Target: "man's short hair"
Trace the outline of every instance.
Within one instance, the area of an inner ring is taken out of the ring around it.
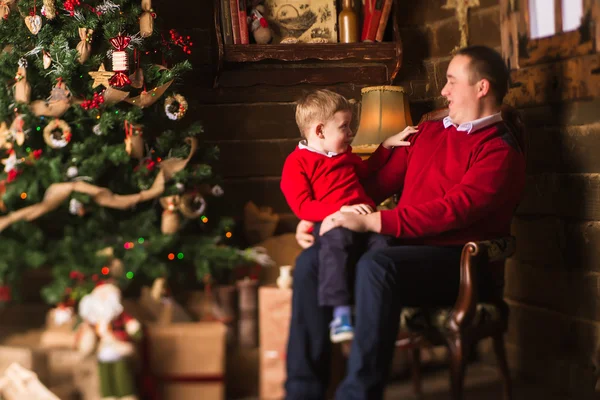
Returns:
[[[501,55],[491,48],[484,46],[468,46],[457,51],[456,55],[462,55],[470,58],[470,83],[473,84],[478,80],[485,79],[489,81],[491,90],[495,96],[497,104],[501,104],[508,90],[509,80],[509,72]]]
[[[306,133],[312,123],[318,120],[325,121],[333,117],[336,112],[343,111],[352,111],[351,104],[344,96],[329,90],[321,89],[309,93],[305,95],[297,101],[295,118],[299,129],[303,137],[306,137]]]

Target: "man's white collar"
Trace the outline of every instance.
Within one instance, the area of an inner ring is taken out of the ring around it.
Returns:
[[[330,152],[326,152],[328,153],[313,148],[309,146],[308,147],[307,140],[304,139],[299,142],[298,147],[299,149],[303,149],[320,154],[329,157],[333,157],[338,155],[338,153]]]
[[[463,123],[457,126],[452,120],[449,115],[443,119],[443,123],[445,128],[452,126],[456,127],[457,131],[464,131],[468,134],[472,133],[503,120],[500,112],[469,122]]]

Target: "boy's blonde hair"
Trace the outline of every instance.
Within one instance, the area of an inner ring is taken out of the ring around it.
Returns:
[[[352,111],[351,104],[344,96],[329,90],[321,89],[307,94],[297,101],[296,112],[296,121],[302,136],[306,138],[306,133],[312,123],[317,120],[326,121],[333,117],[336,112],[343,111]]]

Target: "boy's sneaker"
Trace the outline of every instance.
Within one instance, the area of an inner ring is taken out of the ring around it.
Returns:
[[[330,325],[330,336],[331,342],[336,343],[353,340],[354,332],[353,327],[350,322],[350,318],[347,316],[343,316],[334,319]]]

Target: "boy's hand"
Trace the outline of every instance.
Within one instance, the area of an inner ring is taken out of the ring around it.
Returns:
[[[341,212],[359,214],[365,215],[374,212],[373,208],[369,205],[365,204],[358,204],[356,205],[350,205],[342,206],[340,210]]]
[[[412,144],[409,142],[404,140],[409,136],[419,131],[413,126],[407,126],[403,131],[392,136],[386,139],[382,144],[387,150],[393,147],[405,146],[409,146]]]

